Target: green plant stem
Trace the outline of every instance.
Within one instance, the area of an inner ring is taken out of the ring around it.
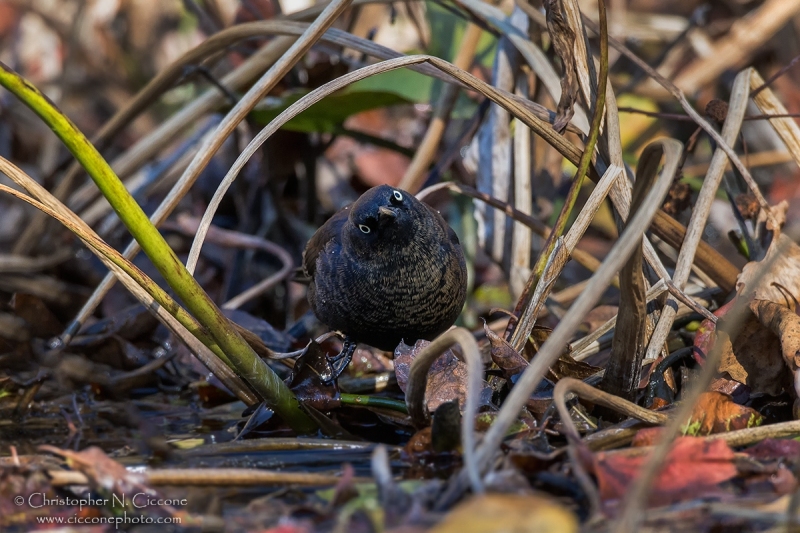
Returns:
[[[542,251],[533,270],[537,279],[541,276],[548,258],[552,252],[558,237],[562,236],[579,194],[587,173],[600,133],[600,129],[605,111],[606,94],[608,71],[608,39],[605,4],[603,0],[598,2],[600,29],[600,65],[595,110],[587,141],[577,169],[564,204]]]
[[[153,264],[190,311],[207,330],[231,361],[234,370],[251,385],[254,389],[283,420],[299,433],[315,432],[317,426],[305,413],[290,390],[231,326],[229,322],[184,266],[105,160],[76,126],[45,96],[33,85],[0,61],[0,83],[38,115],[59,138],[82,165]]]
[[[406,414],[408,414],[407,406],[404,401],[393,400],[389,398],[365,395],[358,395],[354,394],[340,393],[340,400],[343,405],[347,405],[367,407],[381,408]]]

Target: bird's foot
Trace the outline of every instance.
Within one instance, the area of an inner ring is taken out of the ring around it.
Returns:
[[[340,353],[332,357],[327,357],[327,363],[325,371],[319,375],[324,384],[329,385],[333,383],[344,371],[351,361],[356,348],[357,344],[348,337],[345,337],[342,349]]]

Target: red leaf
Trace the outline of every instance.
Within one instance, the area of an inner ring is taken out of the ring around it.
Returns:
[[[726,443],[720,440],[707,441],[703,439],[690,437],[680,437],[676,441],[669,453],[652,489],[649,500],[651,505],[659,505],[708,494],[714,491],[717,485],[736,476],[737,470],[733,462],[734,453]],[[652,452],[639,449],[628,449],[623,451],[602,452],[595,454],[593,468],[598,481],[602,499],[607,501],[621,498]]]
[[[768,438],[743,451],[755,459],[762,461],[775,460],[781,459],[785,460],[797,458],[800,454],[800,442],[790,439],[776,439]]]

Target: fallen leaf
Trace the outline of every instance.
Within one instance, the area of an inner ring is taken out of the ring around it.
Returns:
[[[651,410],[656,411],[668,406],[671,403],[664,399],[659,397],[654,397],[652,404],[648,408]]]
[[[795,458],[800,457],[800,442],[792,439],[778,439],[768,438],[755,445],[742,451],[757,460],[764,461],[785,459],[783,460],[795,460]]]
[[[772,301],[756,300],[750,303],[750,308],[761,324],[766,327],[779,338],[783,359],[791,371],[796,371],[800,365],[800,317],[792,310]]]
[[[537,496],[509,494],[487,494],[480,496],[474,496],[461,503],[450,512],[445,517],[438,525],[431,529],[431,533],[481,533],[489,531],[504,532],[569,533],[578,531],[578,522],[576,517],[568,510],[549,499]]]
[[[432,364],[429,370],[426,388],[426,403],[429,412],[433,413],[442,404],[452,400],[457,400],[462,411],[465,407],[466,401],[467,375],[467,365],[455,356],[452,350],[447,350]],[[397,347],[394,354],[395,372],[398,384],[402,391],[406,390],[411,363],[420,351],[431,342],[424,340],[418,340],[413,347],[401,342]],[[486,381],[482,381],[483,387],[479,396],[478,406],[489,405],[493,391]]]
[[[716,377],[709,386],[708,390],[721,393],[731,397],[735,403],[742,405],[748,402],[751,393],[750,388],[740,382],[722,377]]]
[[[684,427],[684,434],[692,436],[700,436],[731,431],[760,425],[764,418],[756,410],[734,403],[731,397],[719,392],[703,392],[695,405],[690,419]]]
[[[328,358],[327,353],[319,343],[312,341],[307,347],[305,351],[298,359],[292,371],[292,375],[289,384],[290,388],[300,402],[321,411],[325,411],[337,408],[341,405],[336,383],[325,383],[321,377],[331,374],[333,370]]]
[[[780,394],[791,385],[791,371],[797,368],[794,349],[800,345],[797,327],[800,323],[800,319],[790,311],[772,302],[766,304],[754,300],[750,305],[751,309],[732,344],[726,337],[723,346],[718,373],[729,375],[731,379],[746,385],[755,393],[762,393],[775,396]],[[708,320],[704,320],[695,338],[695,346],[704,354],[708,354],[717,338],[714,324]],[[786,325],[786,347],[782,348],[781,341],[772,328],[779,330]],[[723,317],[732,306],[736,298],[715,312],[717,316]],[[780,308],[793,315],[794,319],[788,318],[787,314],[772,306]],[[791,358],[794,366],[788,367],[785,358]],[[702,364],[704,357],[696,356]]]
[[[683,434],[690,436],[704,436],[757,426],[763,422],[763,418],[757,410],[735,403],[731,397],[720,392],[712,391],[702,393],[694,407],[690,418],[683,427]],[[635,436],[631,445],[635,447],[648,446],[656,444],[662,432],[662,427],[640,429]]]
[[[589,364],[582,361],[577,361],[570,355],[566,353],[561,355],[554,365],[548,371],[546,377],[552,381],[556,382],[565,377],[571,377],[576,379],[583,380],[596,374],[603,369]]]
[[[493,362],[501,369],[503,378],[507,379],[511,379],[521,373],[528,365],[528,361],[521,355],[504,339],[498,335],[484,322],[484,330],[490,342],[490,351]]]
[[[710,494],[717,490],[719,484],[736,476],[737,470],[734,462],[734,453],[726,443],[720,440],[707,441],[703,439],[692,437],[679,437],[668,454],[663,466],[654,483],[649,499],[650,505],[660,505]],[[600,452],[594,455],[593,469],[598,481],[601,498],[605,501],[616,500],[621,498],[650,456],[650,450],[632,448],[620,451]]]
[[[146,478],[142,475],[128,470],[125,466],[111,458],[100,448],[93,446],[79,452],[63,449],[48,445],[41,445],[38,449],[63,457],[68,466],[74,470],[82,473],[88,478],[90,486],[101,495],[108,497],[114,495],[112,507],[118,507],[117,511],[125,510],[119,508],[138,509],[146,509],[148,514],[179,516],[185,515],[184,511],[168,505],[159,505],[155,503],[164,501],[156,490],[146,485]],[[140,505],[132,499],[132,495],[140,495],[146,505]]]
[[[800,301],[800,247],[786,235],[782,234],[770,244],[764,259],[747,263],[743,268],[736,285],[736,289],[740,294],[745,287],[749,291],[753,291],[753,299],[760,300],[767,300],[782,303],[787,307],[794,307],[797,301]],[[765,273],[760,273],[761,267],[764,263],[769,263],[769,271]]]
[[[546,21],[548,30],[551,37],[553,48],[561,60],[562,67],[561,84],[562,92],[557,107],[556,117],[553,124],[553,129],[559,133],[563,133],[570,121],[574,113],[574,106],[577,95],[576,85],[574,49],[575,33],[565,18],[560,0],[544,0],[543,5],[546,11]]]

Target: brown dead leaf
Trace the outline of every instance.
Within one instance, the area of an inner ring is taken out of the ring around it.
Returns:
[[[554,50],[561,60],[562,66],[561,88],[562,92],[557,108],[557,112],[553,127],[558,133],[563,133],[570,121],[574,113],[574,106],[577,94],[575,72],[575,63],[573,47],[576,37],[575,33],[566,21],[561,0],[543,0],[543,6],[546,11],[546,21]]]
[[[465,409],[467,382],[467,365],[455,356],[452,350],[447,350],[430,367],[426,389],[426,402],[429,412],[435,412],[440,405],[451,400],[457,400],[461,409]],[[431,342],[424,340],[418,340],[413,347],[401,342],[394,351],[395,372],[398,384],[404,393],[406,389],[411,363],[418,353]],[[482,381],[483,387],[478,402],[478,406],[489,405],[491,400],[492,390],[488,383]]]
[[[521,355],[504,339],[489,328],[488,324],[484,323],[484,329],[491,346],[491,357],[493,361],[502,371],[503,378],[507,379],[511,379],[521,373],[528,365],[528,361]]]
[[[772,395],[778,395],[791,385],[791,371],[797,368],[795,356],[799,338],[796,327],[800,322],[799,318],[789,319],[785,313],[780,313],[771,306],[783,309],[792,314],[789,310],[772,302],[754,301],[750,306],[752,311],[765,318],[761,321],[755,313],[749,313],[732,345],[729,339],[725,338],[718,371],[723,374],[727,373],[732,379],[750,387],[753,393],[762,393]],[[695,346],[705,354],[709,353],[717,337],[714,324],[707,320],[703,322],[695,338]],[[790,322],[796,326],[785,334],[786,347],[782,349],[782,339],[771,329]],[[733,301],[718,310],[715,314],[722,317],[732,306]],[[787,366],[789,359],[785,361],[785,357],[791,358],[793,367]]]
[[[708,390],[721,393],[731,397],[737,403],[742,404],[746,403],[750,396],[750,391],[748,387],[740,382],[722,377],[717,377],[710,383]]]
[[[35,464],[30,464],[22,458],[21,465],[14,465],[7,463],[0,466],[0,531],[32,531],[39,530],[42,526],[36,527],[36,518],[40,518],[43,510],[39,504],[46,498],[57,502],[59,494],[56,488],[51,485],[51,481],[45,470]],[[66,510],[73,513],[75,509],[54,503],[45,507],[47,513],[51,516],[59,515]]]
[[[337,384],[323,381],[322,376],[328,375],[333,371],[325,349],[319,343],[311,341],[305,351],[298,359],[292,371],[289,387],[301,403],[322,411],[338,408],[341,404]]]
[[[779,338],[784,362],[788,365],[790,370],[795,371],[800,367],[800,317],[792,310],[771,301],[755,300],[750,305],[751,310],[762,325],[767,328]]]
[[[545,533],[570,533],[578,531],[578,520],[570,511],[558,504],[554,500],[538,496],[510,494],[486,494],[479,496],[474,496],[463,502],[445,516],[444,520],[431,530],[432,533],[474,533],[491,531]]]
[[[567,377],[571,377],[576,379],[583,380],[598,373],[603,369],[581,361],[576,361],[570,354],[562,354],[553,366],[550,368],[546,377],[552,381],[556,382],[561,379]]]
[[[690,419],[683,427],[683,435],[694,436],[703,436],[747,428],[760,425],[764,419],[756,410],[735,403],[730,396],[717,392],[703,392],[694,407]],[[662,427],[640,429],[633,439],[632,446],[637,447],[653,445],[657,443],[662,432]]]
[[[121,464],[107,456],[100,448],[94,446],[79,452],[63,449],[48,445],[42,445],[38,449],[63,457],[71,469],[84,473],[94,488],[101,489],[105,491],[113,491],[119,489],[123,492],[129,492],[133,489],[141,487],[144,482],[144,477],[138,474],[129,471]]]
[[[732,398],[719,392],[703,392],[695,405],[690,419],[684,428],[685,435],[700,436],[731,431],[760,425],[764,418],[754,409],[739,405],[733,402]]]
[[[660,505],[701,496],[707,496],[715,491],[719,484],[736,476],[737,470],[734,461],[734,453],[726,443],[720,440],[709,441],[692,437],[680,437],[676,441],[665,460],[664,465],[655,482],[649,498],[650,505]],[[639,449],[626,449],[621,451],[601,452],[595,454],[593,468],[598,481],[601,498],[605,501],[620,499],[638,474],[652,452]]]
[[[757,261],[750,262],[744,266],[736,284],[736,289],[740,294],[744,287],[754,292],[752,298],[758,300],[766,300],[781,303],[786,307],[793,308],[800,299],[800,247],[785,235],[781,234],[770,246],[764,259]],[[761,265],[771,261],[769,271],[759,278]]]
[[[79,452],[57,448],[49,445],[42,445],[38,449],[63,457],[69,467],[84,474],[88,479],[91,487],[104,495],[114,494],[118,502],[127,507],[136,505],[136,509],[147,509],[147,513],[161,514],[165,513],[171,516],[182,515],[184,512],[167,505],[152,505],[148,504],[140,507],[138,503],[132,501],[132,495],[142,494],[144,502],[159,501],[159,493],[147,485],[144,476],[130,471],[123,465],[107,456],[100,448],[93,446]]]

